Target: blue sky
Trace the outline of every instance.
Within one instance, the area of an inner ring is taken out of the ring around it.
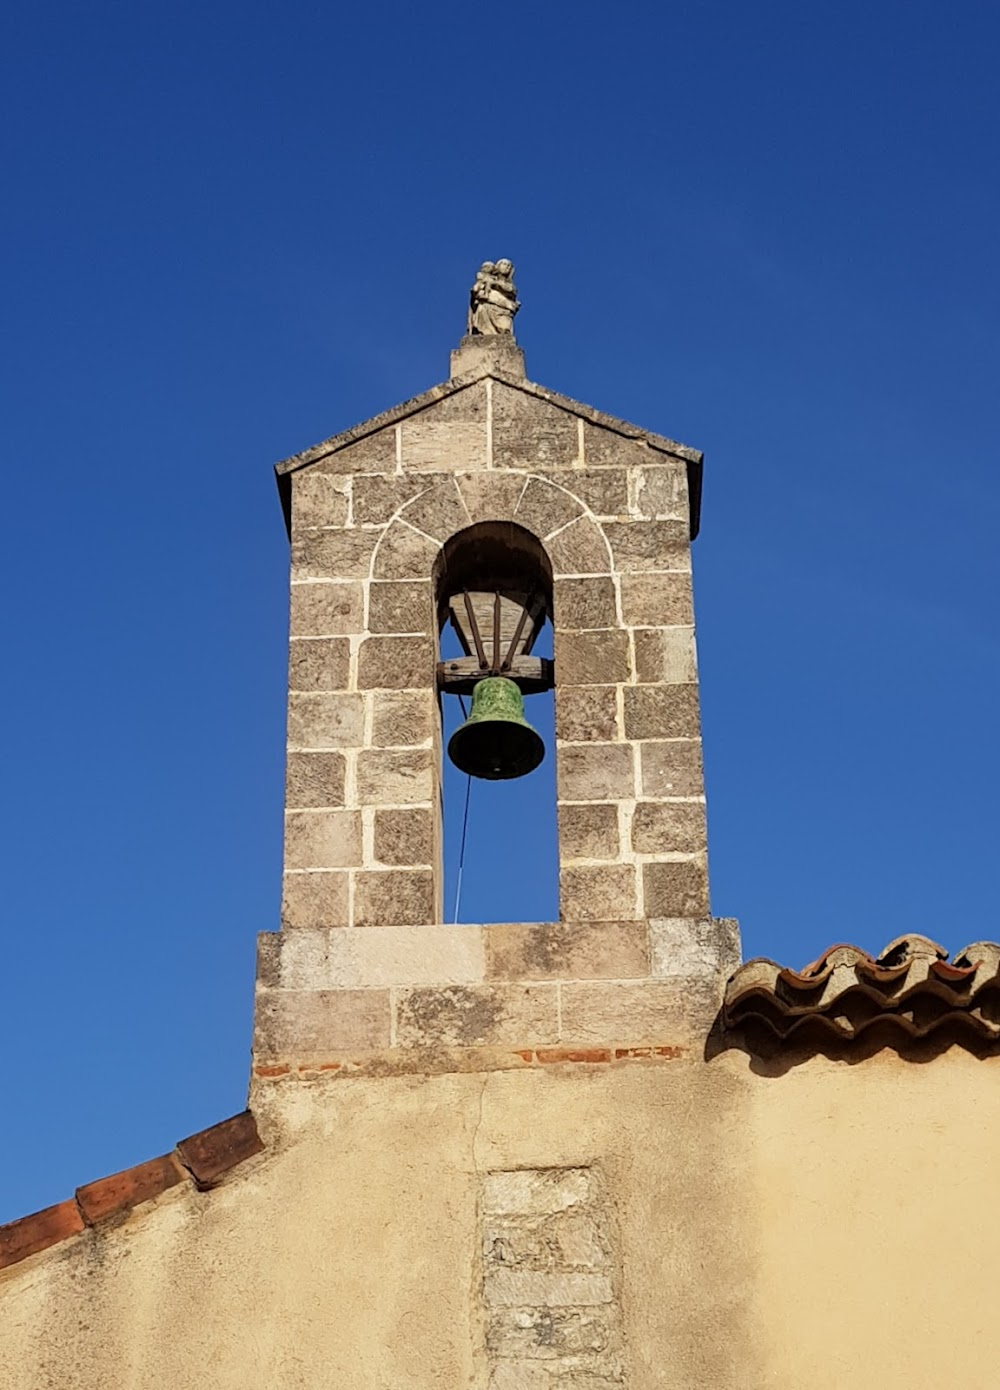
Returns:
[[[547,4],[173,4],[32,4],[9,14],[0,65],[4,133],[4,506],[3,1011],[6,1140],[0,1158],[0,1221],[68,1196],[74,1186],[151,1156],[245,1104],[255,933],[277,927],[283,763],[287,554],[271,463],[440,381],[462,327],[469,277],[483,257],[511,256],[524,306],[517,325],[533,380],[706,450],[704,526],[694,552],[715,912],[741,918],[746,952],[802,964],[835,939],[877,949],[900,932],[924,931],[952,948],[1000,933],[998,904],[998,358],[997,9],[984,3]],[[552,893],[544,827],[536,869],[502,899],[487,857],[505,807],[475,790],[462,918],[549,915]]]

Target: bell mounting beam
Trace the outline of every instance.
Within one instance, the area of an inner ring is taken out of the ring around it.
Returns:
[[[491,591],[466,589],[447,600],[447,617],[459,638],[466,656],[441,662],[438,666],[438,686],[448,693],[469,694],[477,681],[490,676],[504,676],[514,681],[524,694],[544,692],[554,685],[552,660],[530,656],[530,651],[545,620],[545,599],[540,593],[498,588]]]

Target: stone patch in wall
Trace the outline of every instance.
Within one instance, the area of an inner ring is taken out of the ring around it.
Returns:
[[[616,1293],[617,1271],[610,1211],[600,1172],[592,1167],[499,1171],[485,1175],[481,1209],[483,1291],[490,1390],[618,1390],[626,1384],[620,1312]]]

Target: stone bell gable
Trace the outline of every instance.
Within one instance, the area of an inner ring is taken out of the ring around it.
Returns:
[[[678,1009],[718,1004],[717,989],[683,999],[674,982],[692,971],[702,980],[737,961],[734,926],[710,921],[689,543],[698,526],[702,454],[541,388],[524,379],[521,353],[514,345],[465,339],[447,383],[278,465],[277,474],[291,540],[291,619],[283,934],[262,938],[256,1054],[259,1076],[287,1067],[406,1065],[405,1048],[476,1047],[485,1066],[544,1048],[673,1046]],[[514,553],[517,535],[536,545],[554,634],[561,921],[552,924],[444,925],[438,635],[446,568],[465,539],[473,571],[487,529]]]

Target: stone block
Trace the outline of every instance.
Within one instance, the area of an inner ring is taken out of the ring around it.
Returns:
[[[285,826],[285,865],[287,869],[328,869],[358,866],[361,862],[361,816],[359,811],[335,810],[288,811]]]
[[[489,978],[530,980],[607,978],[616,979],[642,978],[649,974],[648,936],[645,922],[624,921],[492,924],[485,927],[487,954],[487,974]]]
[[[317,750],[359,746],[363,743],[364,713],[363,697],[359,694],[291,692],[289,696],[288,721],[288,743],[291,748]]]
[[[631,439],[605,427],[584,422],[584,463],[588,469],[594,466],[617,466],[623,468],[640,466],[651,463],[657,456],[643,440]]]
[[[594,1194],[594,1176],[587,1167],[571,1168],[524,1169],[487,1173],[483,1184],[482,1209],[487,1216],[550,1216],[586,1205]]]
[[[401,990],[397,999],[396,1032],[398,1045],[406,1047],[447,1046],[496,1046],[529,1047],[554,1042],[558,1036],[556,985],[485,984],[474,986],[454,986]]]
[[[449,477],[422,493],[406,507],[403,518],[411,526],[440,542],[444,542],[454,533],[467,527],[470,523],[470,518],[456,481],[453,477]]]
[[[558,794],[560,801],[611,801],[631,798],[635,795],[633,749],[629,744],[595,743],[588,744],[572,744],[559,747],[557,771]],[[612,912],[611,918],[623,915]]]
[[[367,578],[370,570],[373,551],[380,532],[372,529],[351,529],[336,528],[304,531],[293,535],[291,547],[291,570],[293,579],[342,580]]]
[[[433,632],[435,619],[433,608],[432,586],[430,580],[373,582],[369,588],[368,621],[367,626],[373,634],[425,634]]]
[[[634,632],[636,680],[642,683],[684,684],[696,682],[697,674],[694,631],[691,626],[660,629],[639,629]]]
[[[626,469],[609,467],[574,471],[571,479],[566,479],[566,485],[595,516],[605,519],[627,518],[629,514],[629,479]]]
[[[287,759],[285,800],[287,809],[340,807],[344,805],[346,766],[344,755],[338,752],[319,752],[303,753],[289,752]]]
[[[673,572],[661,573],[644,572],[635,574],[623,574],[620,578],[622,613],[625,624],[636,627],[650,626],[654,627],[691,626],[694,622],[691,578],[689,573]]]
[[[308,467],[308,471],[337,474],[392,473],[396,465],[396,431],[394,426],[389,426],[381,430],[345,446]]]
[[[595,1306],[612,1302],[613,1296],[610,1277],[606,1273],[521,1270],[494,1268],[487,1271],[485,1281],[485,1297],[487,1305],[498,1307],[525,1307],[532,1304],[550,1308]]]
[[[345,927],[349,920],[349,875],[345,872],[306,872],[284,874],[281,918],[283,928],[296,928]]]
[[[492,1370],[488,1390],[553,1390],[553,1383],[550,1377],[548,1368],[544,1362],[520,1359],[504,1359],[497,1361]],[[564,1390],[573,1390],[572,1383],[564,1383]]]
[[[382,536],[375,550],[372,568],[372,578],[387,580],[426,579],[432,574],[434,563],[440,547],[437,542],[409,526],[404,520],[398,519],[391,523]]]
[[[377,810],[374,817],[374,853],[376,862],[391,866],[432,866],[435,858],[435,811],[429,808],[408,808]]]
[[[417,495],[426,484],[420,477],[394,474],[356,476],[352,483],[352,520],[355,526],[386,525],[400,509]]]
[[[292,638],[289,649],[289,689],[301,691],[334,691],[345,690],[349,684],[350,670],[350,645],[348,637],[333,638]]]
[[[679,1044],[694,1038],[701,1042],[717,1007],[709,984],[699,989],[697,980],[660,980],[626,982],[589,981],[561,983],[562,1045],[571,1043],[612,1046],[667,1046]]]
[[[375,747],[386,748],[397,746],[410,746],[424,743],[431,739],[437,723],[436,698],[434,689],[425,687],[421,689],[401,691],[378,691],[368,697],[373,701],[372,742]]]
[[[557,631],[566,630],[606,629],[620,626],[617,611],[617,604],[614,580],[609,576],[558,579],[554,585],[554,626]]]
[[[537,1306],[525,1308],[494,1308],[488,1322],[486,1338],[488,1351],[495,1356],[555,1361],[567,1357],[594,1356],[606,1351],[613,1345],[615,1334],[613,1311],[608,1304],[584,1309]],[[575,1378],[563,1384],[574,1385]]]
[[[560,870],[560,900],[561,916],[568,921],[596,921],[635,920],[639,917],[635,866],[628,864],[603,864],[596,866],[566,866]]]
[[[339,527],[346,524],[348,505],[344,479],[310,469],[304,469],[292,474],[292,530],[294,535],[306,529],[321,527]]]
[[[654,685],[627,687],[624,692],[625,738],[638,740],[653,739],[692,738],[699,736],[698,686],[694,683],[681,685]]]
[[[432,418],[425,412],[402,423],[403,467],[410,472],[436,472],[448,469],[465,469],[471,466],[485,467],[487,462],[487,434],[485,422],[472,421],[452,424]]]
[[[741,957],[739,928],[735,919],[714,919],[696,920],[681,918],[649,921],[653,976],[668,978],[705,976],[721,986],[739,966]]]
[[[643,743],[639,746],[641,793],[644,797],[676,797],[703,796],[704,788],[701,742],[697,738]]]
[[[515,1213],[486,1217],[484,1225],[483,1254],[484,1266],[498,1264],[509,1269],[531,1270],[596,1271],[607,1269],[611,1264],[610,1242],[601,1230],[595,1217],[584,1204],[570,1207],[549,1216],[534,1214],[528,1217]]]
[[[482,982],[485,972],[485,958],[482,927],[440,924],[411,926],[372,926],[338,929],[324,934],[327,938],[325,965],[327,986],[343,988],[367,988],[463,985]]]
[[[686,464],[679,460],[637,470],[634,475],[633,496],[636,514],[643,519],[664,519],[680,521],[688,525],[689,507]]]
[[[704,803],[699,801],[651,801],[636,804],[632,822],[632,849],[641,854],[684,853],[705,851],[707,834]]]
[[[703,918],[709,916],[708,874],[704,856],[693,859],[647,863],[642,866],[644,905],[645,915],[650,918]]]
[[[254,1051],[257,1060],[286,1058],[295,1059],[322,1059],[340,1054],[386,1049],[390,1043],[390,1006],[388,990],[364,989],[360,990],[302,991],[266,991],[258,995],[255,1023]]]
[[[458,482],[471,522],[512,519],[521,495],[526,485],[527,479],[523,473],[492,470],[476,473],[465,473],[458,475]]]
[[[433,750],[425,748],[363,750],[358,757],[357,780],[357,793],[359,804],[367,807],[374,806],[411,805],[431,802],[435,793],[434,761]]]
[[[290,632],[292,637],[321,637],[361,632],[363,623],[363,591],[360,583],[294,583],[291,588]]]
[[[601,525],[586,516],[582,516],[554,535],[545,545],[555,576],[606,574],[613,570],[611,553]]]
[[[690,569],[690,547],[687,522],[677,521],[634,521],[604,523],[604,532],[611,547],[616,569],[620,571],[681,571]]]
[[[561,742],[603,742],[616,740],[621,734],[618,719],[618,702],[617,689],[614,685],[604,686],[583,685],[572,686],[559,682],[556,687],[555,694],[557,739]]]
[[[492,462],[494,467],[508,468],[568,467],[579,461],[579,431],[577,417],[547,402],[494,382],[492,390]]]
[[[622,851],[617,802],[581,804],[561,803],[558,808],[559,848],[561,860],[586,859],[619,859]]]
[[[579,500],[561,486],[544,479],[532,477],[528,481],[519,502],[514,518],[515,522],[524,527],[543,540],[583,513],[583,508]]]
[[[360,872],[355,877],[354,926],[419,925],[434,923],[438,916],[433,871],[398,869]]]
[[[435,688],[436,679],[435,660],[436,656],[435,643],[430,636],[417,637],[377,636],[365,639],[360,646],[358,666],[358,685],[361,690],[380,688],[401,689],[420,687]]]
[[[555,654],[559,679],[565,686],[574,687],[584,685],[605,685],[628,682],[631,674],[629,635],[626,630],[619,628],[573,632],[563,630],[556,635]]]

